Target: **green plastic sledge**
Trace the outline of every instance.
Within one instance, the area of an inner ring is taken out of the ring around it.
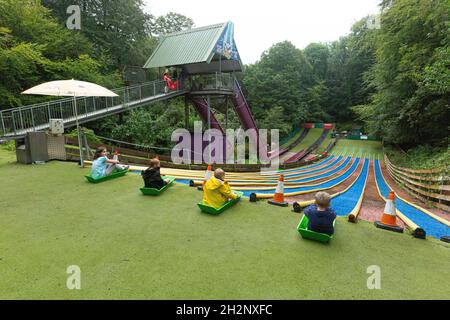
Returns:
[[[217,215],[221,213],[238,202],[241,198],[243,196],[243,192],[237,191],[233,191],[234,193],[238,195],[238,196],[235,200],[231,200],[229,201],[219,208],[215,208],[211,206],[203,204],[203,202],[201,202],[197,203],[198,207],[200,208],[202,212],[214,215]]]
[[[157,196],[159,195],[169,188],[174,183],[175,179],[174,177],[172,177],[166,176],[161,178],[165,179],[167,178],[170,180],[165,186],[160,189],[152,188],[148,188],[144,187],[140,188],[140,190],[144,195],[148,195]]]
[[[333,235],[329,235],[324,233],[320,233],[312,231],[307,228],[309,220],[307,216],[305,215],[304,214],[297,227],[298,231],[302,237],[303,238],[314,240],[325,243],[331,241],[329,240],[333,239]],[[335,226],[336,218],[333,223],[333,226]]]
[[[97,183],[113,179],[123,176],[128,172],[128,169],[124,170],[118,171],[116,171],[104,177],[96,179],[94,178],[90,175],[86,175],[85,178],[91,183]]]

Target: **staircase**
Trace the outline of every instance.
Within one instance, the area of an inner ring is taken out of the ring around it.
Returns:
[[[28,132],[32,132],[45,130],[49,128],[50,119],[63,119],[65,128],[75,126],[77,118],[79,124],[88,122],[99,119],[160,101],[169,99],[182,95],[186,92],[182,89],[167,91],[165,81],[158,80],[133,86],[111,90],[119,96],[117,97],[77,97],[74,104],[74,98],[69,98],[59,99],[47,102],[0,111],[0,138],[13,139],[24,136]]]

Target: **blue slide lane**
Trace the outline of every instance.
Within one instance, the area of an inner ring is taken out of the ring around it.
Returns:
[[[288,180],[291,182],[302,182],[315,180],[330,176],[334,173],[340,171],[346,166],[347,166],[351,159],[349,156],[339,167],[335,169],[330,172],[319,175],[312,177],[301,179]],[[285,180],[287,183],[286,177],[292,178],[293,177],[299,177],[325,171],[336,164],[342,159],[340,158],[334,161],[330,164],[323,168],[315,170],[309,172],[294,174],[288,175],[290,176],[285,175]],[[277,179],[270,178],[273,181],[263,181],[263,180],[256,182],[261,185],[268,184],[272,185],[278,182]],[[231,179],[229,180],[227,179],[228,182],[233,182],[235,183],[240,182],[245,183],[249,183],[251,179],[247,180],[241,180]]]
[[[425,230],[426,234],[438,238],[450,235],[450,229],[447,225],[443,224],[420,210],[406,203],[397,197],[395,203],[398,210],[415,223],[420,227]],[[375,159],[375,175],[377,182],[378,186],[383,197],[387,199],[390,189],[382,176],[379,161]]]
[[[306,175],[313,174],[317,172],[321,172],[326,170],[340,162],[342,158],[342,156],[334,159],[331,163],[320,169],[314,170],[307,172],[295,174],[285,175],[285,177],[300,177]],[[340,170],[346,166],[350,162],[351,158],[349,156],[344,162],[344,163],[339,166],[339,170],[336,169],[332,172],[323,174],[322,177],[326,177]],[[306,178],[303,180],[289,180],[289,182],[298,182],[315,180],[320,179],[319,175],[314,177]],[[256,182],[262,185],[267,184],[272,185],[277,182],[277,179],[271,178],[272,181],[266,181],[262,180]],[[228,182],[241,183],[248,183],[250,180],[245,180],[227,179]],[[186,182],[182,182],[186,179],[177,179],[175,180],[185,184]],[[193,179],[196,180],[203,180],[201,179]],[[190,180],[187,180],[188,185]]]
[[[328,172],[311,177],[300,179],[289,180],[289,182],[298,182],[298,183],[316,180],[328,177],[332,177],[331,176],[345,168],[347,166],[351,160],[351,159],[349,156],[341,165],[334,169]]]
[[[294,177],[300,177],[305,175],[314,174],[312,173],[322,172],[334,166],[341,161],[342,157],[338,158],[337,158],[329,164],[322,168],[306,172],[295,173],[289,174],[284,174],[285,179],[287,177],[291,178]],[[347,158],[350,159],[350,157]]]
[[[329,176],[332,174],[341,170],[350,162],[351,158],[349,157],[340,166],[331,172],[323,174],[322,175],[308,178],[295,180],[291,180],[290,182],[296,182],[309,181],[318,179]],[[342,156],[335,158],[333,162],[327,166],[319,170],[308,172],[308,174],[317,172],[318,171],[326,170],[328,168],[334,165],[339,162],[342,158]],[[176,178],[176,182],[189,185],[191,179],[188,179]],[[265,183],[269,184],[273,184],[273,182],[267,182],[262,181],[257,183],[265,184]],[[231,180],[234,182],[242,181],[243,182],[247,182],[247,180]],[[138,174],[140,174],[140,171],[133,171],[133,173]]]
[[[175,181],[179,183],[189,185],[190,181],[190,179],[179,179],[177,177]]]
[[[369,159],[365,159],[362,171],[360,175],[353,185],[346,191],[338,196],[332,199],[331,204],[332,207],[335,211],[338,216],[345,216],[349,214],[355,208],[362,193],[365,185],[366,180],[369,170]]]
[[[331,161],[337,159],[333,156],[329,156],[326,160],[316,164],[297,168],[290,169],[280,170],[280,173],[284,173],[295,172],[299,172],[311,169],[312,168],[318,167],[328,163]],[[339,156],[338,159],[342,158],[342,156]]]
[[[351,159],[349,156],[343,163],[336,168],[328,172],[310,177],[301,179],[287,180],[289,181],[285,180],[285,182],[294,183],[301,183],[310,181],[314,181],[320,179],[330,177],[343,169],[350,163]],[[292,175],[289,177],[299,177],[305,175],[313,174],[319,172],[325,171],[330,167],[334,166],[336,163],[340,161],[340,159],[331,164],[324,168],[312,171],[307,173]],[[274,184],[274,181],[271,181],[267,182],[262,181],[257,183],[262,185],[266,184]],[[247,182],[249,181],[243,180],[230,180],[228,181],[237,182]],[[274,191],[276,187],[273,187]],[[237,188],[240,186],[236,186]],[[285,178],[286,180],[286,175]]]
[[[323,183],[319,184],[316,186],[311,186],[291,188],[284,188],[284,194],[289,193],[303,191],[308,191],[312,192],[318,189],[322,189],[324,188],[331,187],[336,184],[338,184],[347,179],[356,169],[359,163],[359,158],[356,158],[354,162],[350,168],[341,176]],[[245,196],[249,197],[251,193],[268,194],[273,194],[275,189],[270,190],[242,190]],[[239,190],[239,187],[233,188]]]

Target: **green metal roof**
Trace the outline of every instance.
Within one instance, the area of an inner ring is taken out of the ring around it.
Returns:
[[[185,66],[189,73],[206,73],[217,67],[218,63],[210,63],[218,60],[218,56],[215,50],[217,44],[228,23],[229,22],[217,24],[169,34],[162,36],[157,47],[145,64],[143,68],[153,68],[179,66]],[[221,67],[228,63],[230,70],[225,67],[223,71],[242,71],[242,61],[226,62],[224,58],[223,64],[221,61]]]

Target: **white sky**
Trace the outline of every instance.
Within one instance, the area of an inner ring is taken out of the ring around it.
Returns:
[[[269,48],[274,44],[283,41],[288,40],[301,49],[313,42],[325,42],[337,40],[350,32],[351,25],[369,14],[374,14],[379,12],[378,4],[381,0],[227,0],[223,1],[205,0],[143,0],[146,4],[146,11],[156,16],[164,15],[171,11],[184,15],[194,20],[196,27],[231,21],[235,24],[235,39],[243,64],[255,63],[260,57],[263,51]]]

